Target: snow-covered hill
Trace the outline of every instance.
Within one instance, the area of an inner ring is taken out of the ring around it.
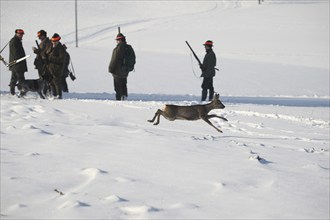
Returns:
[[[27,54],[32,54],[31,46],[35,46],[36,32],[41,29],[45,29],[51,37],[56,32],[62,36],[62,40],[69,48],[78,78],[77,82],[70,82],[71,92],[113,92],[112,76],[107,72],[118,25],[127,37],[128,42],[134,46],[137,56],[136,72],[132,73],[129,79],[129,93],[138,93],[187,94],[200,95],[200,88],[199,69],[197,63],[191,56],[185,41],[189,41],[201,60],[205,53],[202,44],[209,39],[214,41],[214,49],[218,58],[219,71],[214,83],[217,91],[223,95],[240,96],[290,96],[329,97],[329,14],[328,1],[270,1],[258,6],[257,1],[190,1],[168,2],[164,1],[130,2],[78,1],[79,48],[75,48],[75,29],[74,2],[49,1],[1,1],[1,47],[13,36],[15,28],[23,28],[26,32],[23,42]],[[10,74],[5,67],[1,64],[1,91],[7,91]],[[26,78],[36,78],[37,74],[33,65],[33,57],[28,59],[29,71]],[[8,49],[1,54],[8,58]],[[15,15],[14,11],[20,11],[20,16]]]
[[[23,43],[27,54],[31,54],[38,29],[46,29],[50,35],[56,32],[62,36],[62,41],[69,47],[77,77],[74,82],[68,80],[70,93],[64,95],[64,100],[42,100],[32,93],[22,100],[7,93],[10,73],[1,63],[1,219],[267,219],[329,219],[329,127],[329,1],[264,1],[262,5],[255,1],[78,1],[79,48],[75,48],[74,17],[74,1],[1,1],[1,48],[10,40],[16,28],[23,28],[25,32]],[[212,112],[227,118],[228,122],[212,119],[213,123],[225,133],[220,133],[203,121],[168,121],[162,117],[160,124],[155,126],[147,122],[165,104],[193,105],[199,103],[201,83],[198,66],[185,43],[189,41],[201,59],[204,55],[203,43],[209,39],[214,40],[219,70],[213,84],[227,108]],[[107,71],[118,25],[127,37],[128,42],[134,46],[137,56],[136,70],[128,77],[129,101],[114,102],[112,77]],[[32,56],[28,60],[29,71],[25,78],[37,78]],[[1,55],[8,58],[8,47]]]

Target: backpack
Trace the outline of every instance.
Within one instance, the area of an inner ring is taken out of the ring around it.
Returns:
[[[134,66],[136,62],[136,58],[135,53],[132,47],[132,46],[127,44],[125,47],[124,57],[123,61],[123,65],[125,66],[127,71],[130,72],[134,70]]]
[[[69,70],[70,59],[70,55],[67,51],[66,49],[65,52],[65,53],[63,65],[63,75],[66,77],[68,77],[70,71]]]

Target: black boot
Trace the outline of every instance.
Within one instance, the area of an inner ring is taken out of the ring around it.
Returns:
[[[214,96],[214,90],[210,90],[209,93],[209,101],[213,101],[212,100]]]
[[[202,90],[202,96],[201,101],[205,101],[207,96],[207,90]]]
[[[10,86],[10,91],[11,95],[15,95],[15,86]]]
[[[57,97],[58,99],[62,99],[62,88],[58,87],[57,88],[56,87],[58,96]]]

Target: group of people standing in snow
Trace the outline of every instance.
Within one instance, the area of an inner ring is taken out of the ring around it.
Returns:
[[[56,32],[49,40],[46,31],[41,30],[36,33],[40,41],[40,42],[37,46],[32,48],[36,56],[34,63],[36,69],[38,70],[39,78],[49,82],[53,96],[59,99],[62,99],[62,92],[68,92],[66,80],[70,72],[68,68],[70,61],[70,56],[66,50],[66,46],[60,42],[61,38]],[[128,73],[134,69],[135,59],[135,53],[131,46],[127,44],[125,36],[120,32],[115,39],[117,44],[113,51],[109,66],[109,72],[112,74],[114,82],[114,87],[116,94],[116,100],[126,100],[128,95],[127,88],[127,81]],[[213,50],[213,42],[209,40],[203,44],[206,50],[206,54],[200,67],[202,71],[203,82],[202,83],[202,96],[201,101],[205,101],[208,94],[209,100],[212,100],[214,94],[213,77],[215,76],[216,56]],[[16,29],[14,37],[9,42],[10,53],[9,58],[9,62],[25,57],[25,52],[22,43],[24,32],[22,29]],[[15,87],[17,83],[25,79],[25,72],[27,72],[27,65],[26,60],[24,60],[10,67],[12,73],[9,85],[11,94],[15,96]],[[134,61],[130,61],[126,57],[128,52],[130,55]],[[129,62],[133,62],[130,67],[128,64]]]
[[[59,34],[55,33],[50,40],[47,36],[47,31],[41,30],[36,33],[41,43],[37,43],[37,47],[32,47],[33,52],[37,55],[34,61],[35,67],[38,71],[39,78],[48,82],[53,96],[58,99],[62,99],[62,92],[68,92],[68,87],[65,79],[69,76],[69,71],[68,67],[70,62],[70,55],[66,50],[66,46],[60,42],[61,38]],[[9,45],[9,63],[13,61],[17,60],[25,56],[25,51],[22,44],[23,35],[25,34],[23,29],[16,29],[14,37],[10,40]],[[25,80],[25,72],[28,72],[26,59],[9,67],[9,69],[12,73],[9,85],[11,94],[15,96],[15,88],[17,83]],[[24,96],[24,93],[19,95]]]

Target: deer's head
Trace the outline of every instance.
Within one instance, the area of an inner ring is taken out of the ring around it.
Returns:
[[[225,107],[225,105],[221,102],[219,98],[219,94],[216,93],[213,98],[211,103],[213,104],[214,109],[224,109]]]

